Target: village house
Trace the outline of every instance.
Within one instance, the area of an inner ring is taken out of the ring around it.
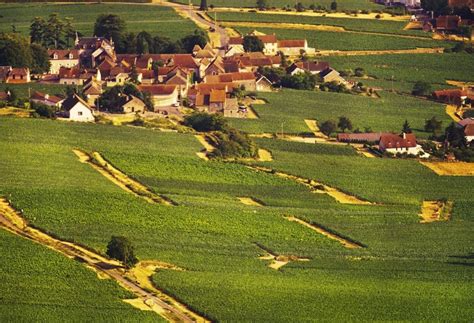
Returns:
[[[62,104],[61,108],[65,112],[65,116],[71,121],[84,122],[92,122],[95,120],[93,111],[91,107],[81,98],[76,94],[74,94],[66,99]]]
[[[51,95],[37,91],[34,91],[30,98],[31,103],[32,102],[43,104],[49,106],[60,108],[62,103],[65,99],[58,96]]]
[[[144,102],[140,99],[135,96],[131,95],[126,95],[122,97],[122,102],[120,108],[121,112],[124,113],[141,113],[145,112],[146,106]]]
[[[256,91],[256,77],[254,73],[250,72],[238,72],[234,73],[227,73],[216,75],[209,75],[204,78],[204,83],[233,83],[236,87],[240,87],[248,91]]]
[[[266,55],[260,52],[252,52],[250,53],[237,54],[231,57],[226,57],[224,60],[224,68],[227,73],[232,72],[257,72],[258,68],[269,67],[281,67],[281,58],[279,55],[273,56]]]
[[[461,106],[467,105],[473,101],[474,101],[474,88],[468,88],[466,89],[452,89],[438,90],[433,92],[432,95],[435,100],[448,104],[454,105]]]
[[[229,97],[231,92],[237,87],[232,83],[214,83],[210,84],[206,83],[201,83],[193,86],[188,92],[188,98],[191,106],[196,108],[201,111],[207,111],[209,106],[210,100],[211,91],[223,91],[226,93],[226,97]],[[215,96],[218,94],[214,94]]]
[[[31,82],[30,72],[29,68],[16,68],[9,66],[0,66],[0,82],[6,83],[17,84],[22,84]]]
[[[322,79],[323,82],[326,83],[334,82],[339,84],[343,84],[349,87],[350,87],[350,85],[342,76],[341,77],[339,72],[334,69],[330,68],[328,68],[324,70],[319,74]]]
[[[173,85],[155,84],[157,85],[143,85],[138,87],[140,91],[145,92],[150,94],[153,104],[155,112],[158,112],[160,108],[164,107],[175,106],[179,106],[179,91],[177,86]]]
[[[286,56],[298,56],[304,53],[308,55],[314,55],[315,53],[315,49],[313,48],[308,47],[308,44],[306,39],[302,39],[300,40],[284,40],[278,41],[277,47],[279,52],[281,52]]]
[[[52,74],[58,74],[61,67],[71,68],[74,67],[79,66],[79,50],[58,50],[54,49],[52,50],[48,50],[49,60],[50,64],[50,68],[49,73]]]
[[[459,24],[461,20],[460,16],[454,15],[444,15],[436,18],[436,30],[442,32],[453,32],[457,31]]]
[[[117,60],[113,41],[102,37],[85,37],[79,38],[76,36],[75,44],[75,48],[79,53],[80,66],[88,68],[94,68],[107,58],[114,62]]]
[[[99,98],[103,91],[102,90],[102,86],[101,82],[99,82],[93,77],[92,77],[85,81],[82,89],[82,93],[86,96],[87,100],[86,100],[89,105],[93,107],[95,107],[98,105],[97,102]]]
[[[464,133],[465,139],[468,144],[473,143],[474,143],[474,123],[469,123],[471,124],[467,124],[464,128]]]
[[[273,91],[273,84],[268,78],[263,75],[257,74],[256,77],[256,91],[261,92],[269,92]]]
[[[387,152],[394,155],[399,153],[403,154],[405,153],[411,155],[419,156],[421,154],[426,157],[426,155],[420,145],[417,144],[416,136],[411,133],[404,133],[400,135],[388,133],[385,133],[380,136],[379,147],[380,152]]]
[[[291,64],[287,69],[287,73],[291,75],[295,75],[295,74],[308,72],[314,75],[320,74],[321,72],[330,68],[330,66],[328,62],[322,61],[301,61]]]
[[[102,80],[100,70],[88,69],[82,69],[78,67],[69,68],[61,67],[58,74],[58,79],[60,84],[71,85],[83,85],[85,81],[94,76],[99,83]]]

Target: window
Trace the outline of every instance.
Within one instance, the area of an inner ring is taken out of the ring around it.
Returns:
[[[82,116],[83,114],[83,112],[82,111],[78,111],[78,116]]]

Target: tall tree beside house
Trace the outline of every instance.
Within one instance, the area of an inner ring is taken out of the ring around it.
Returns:
[[[340,116],[342,117],[339,117],[338,125],[337,125],[342,132],[345,132],[346,128],[348,130],[352,130],[353,128],[353,127],[352,123],[350,119],[344,116]]]
[[[136,53],[141,54],[146,54],[150,53],[150,49],[153,49],[153,39],[151,35],[147,32],[145,31],[141,31],[143,32],[138,33],[136,39]]]
[[[98,16],[94,25],[94,35],[108,39],[112,39],[116,46],[120,46],[122,41],[123,35],[126,29],[126,23],[122,18],[117,15],[113,14],[102,14]]]
[[[47,49],[42,46],[41,45],[36,43],[32,43],[30,46],[31,51],[33,60],[31,68],[31,72],[36,74],[45,73],[49,71],[50,67],[49,55],[48,54]]]
[[[334,132],[336,131],[336,123],[332,120],[326,120],[328,121],[324,121],[320,126],[319,124],[319,130],[320,128],[321,132],[327,136],[329,136]]]
[[[139,84],[140,83],[138,79],[138,75],[135,63],[132,67],[130,75],[131,82],[135,84]]]
[[[201,0],[200,3],[200,5],[199,10],[203,11],[207,11],[208,9],[207,0]]]
[[[412,90],[412,94],[415,95],[420,96],[429,95],[431,92],[431,86],[429,83],[422,81],[417,81],[414,85]]]
[[[208,38],[206,33],[201,30],[196,29],[193,34],[186,36],[180,40],[183,49],[188,53],[192,53],[192,51],[195,45],[199,45],[202,48],[204,48],[208,41]]]
[[[410,125],[408,121],[409,120],[405,120],[405,121],[402,127],[402,132],[405,133],[412,133],[412,130]]]
[[[262,52],[264,48],[264,44],[263,43],[259,38],[255,36],[248,35],[243,38],[243,46],[245,51],[248,52]]]
[[[32,52],[30,46],[29,39],[17,33],[0,33],[0,66],[27,67],[32,67],[33,61]]]
[[[256,5],[257,9],[260,10],[264,10],[268,7],[267,6],[266,0],[257,0]]]
[[[437,118],[433,116],[431,119],[425,120],[425,126],[424,128],[426,132],[429,132],[433,134],[434,137],[438,136],[441,131],[442,121],[437,120]]]
[[[72,25],[72,18],[68,17],[67,17],[63,20],[65,20],[64,28],[64,32],[66,43],[66,47],[68,48],[73,44],[72,40],[74,40],[76,35],[76,31],[74,27]]]
[[[30,27],[30,41],[33,43],[37,43],[41,44],[43,41],[43,35],[46,28],[46,21],[41,17],[35,17],[32,21]]]
[[[49,17],[46,24],[46,28],[43,34],[43,46],[50,48],[65,48],[65,43],[63,39],[64,33],[64,24],[63,20],[59,18],[58,14],[52,13]]]

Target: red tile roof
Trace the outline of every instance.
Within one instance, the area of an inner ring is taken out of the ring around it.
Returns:
[[[474,124],[469,124],[465,126],[464,131],[465,136],[474,136]]]
[[[79,51],[77,50],[50,50],[52,49],[48,50],[48,54],[50,58],[50,59],[55,60],[77,59],[79,58]],[[56,56],[58,58],[55,58],[55,54]]]
[[[261,35],[255,36],[258,38],[265,44],[270,43],[277,43],[277,39],[276,35],[272,34],[273,35]]]
[[[239,36],[240,37],[230,37],[229,40],[229,45],[242,45],[243,43],[243,38]]]
[[[210,97],[209,101],[212,103],[221,103],[225,102],[226,98],[226,92],[227,91],[223,90],[212,89],[210,92]]]
[[[379,145],[384,147],[385,149],[396,148],[407,148],[416,147],[417,143],[416,140],[416,136],[413,134],[398,135],[396,134],[388,134],[386,133],[381,135]]]
[[[281,48],[304,48],[306,44],[306,40],[280,40],[282,41],[278,41],[278,47]]]
[[[63,100],[64,99],[57,96],[51,95],[50,95],[37,91],[36,91],[31,95],[30,99],[34,100],[43,101],[48,101],[55,104]]]
[[[154,96],[163,95],[169,95],[173,93],[176,89],[176,85],[164,85],[161,84],[157,85],[143,85],[138,87],[140,91],[149,93]]]

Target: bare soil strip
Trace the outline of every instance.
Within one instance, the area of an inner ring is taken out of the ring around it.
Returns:
[[[459,122],[461,119],[462,118],[458,115],[457,110],[458,112],[458,107],[455,105],[446,105],[446,109],[445,110],[448,115],[454,120],[452,121]]]
[[[421,164],[427,167],[440,176],[474,176],[474,163],[460,162],[430,162],[420,161]]]
[[[258,257],[259,259],[264,260],[271,260],[270,264],[267,266],[275,270],[278,270],[290,262],[299,261],[310,261],[310,258],[305,257],[301,257],[294,255],[279,255],[275,253],[268,248],[267,248],[260,244],[256,243],[256,246],[260,248],[264,253],[264,255]]]
[[[215,147],[210,144],[207,140],[206,136],[203,134],[197,134],[199,135],[195,135],[195,137],[204,148],[205,149],[201,151],[196,153],[198,157],[207,161],[209,160],[208,155],[207,157],[208,153],[209,153],[215,150]]]
[[[251,197],[238,197],[239,200],[242,204],[250,206],[255,206],[260,207],[264,206],[264,204],[257,200]]]
[[[320,138],[328,139],[328,136],[324,135],[320,130],[319,128],[316,120],[304,119],[306,120],[304,120],[309,129],[312,131],[315,136],[315,137]]]
[[[161,195],[156,194],[144,185],[128,176],[116,168],[108,162],[97,152],[90,154],[74,148],[73,152],[78,156],[80,162],[89,164],[93,168],[105,177],[118,186],[129,193],[144,199],[150,203],[156,203],[169,206],[178,205],[168,198]]]
[[[258,171],[264,172],[278,176],[287,179],[292,180],[305,186],[309,188],[313,193],[317,193],[326,194],[330,196],[340,203],[344,204],[367,205],[373,205],[374,203],[364,200],[360,199],[355,196],[347,194],[337,189],[323,184],[310,179],[305,178],[274,170],[269,168],[258,166],[253,166],[247,165],[248,168]]]
[[[364,246],[356,242],[352,241],[349,240],[335,233],[329,231],[318,225],[311,223],[309,223],[293,216],[286,216],[285,218],[290,221],[292,222],[296,222],[302,225],[323,235],[333,240],[335,240],[342,244],[345,247],[351,249],[359,248],[363,248]]]
[[[355,147],[355,150],[361,155],[368,158],[373,158],[378,157],[373,153],[367,148],[361,147]]]
[[[207,319],[192,311],[183,304],[161,291],[155,294],[156,288],[151,292],[140,286],[140,284],[129,280],[127,277],[127,272],[124,267],[120,262],[109,259],[97,253],[73,243],[57,239],[39,230],[28,225],[25,219],[11,205],[5,198],[0,198],[0,227],[10,232],[22,237],[43,245],[58,252],[71,259],[79,261],[95,271],[101,274],[117,281],[120,286],[135,294],[139,298],[128,303],[137,303],[141,302],[155,312],[171,322],[209,322]]]
[[[419,215],[421,218],[420,223],[428,223],[440,221],[447,221],[451,218],[451,214],[453,206],[453,201],[423,201],[421,211]]]

